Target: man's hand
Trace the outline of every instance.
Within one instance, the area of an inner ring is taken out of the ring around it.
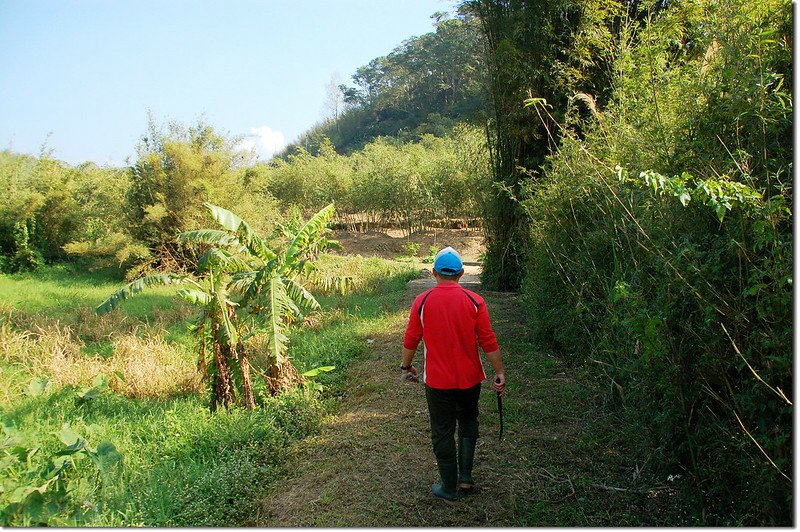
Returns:
[[[413,359],[415,354],[415,350],[409,349],[403,346],[402,351],[401,363],[400,368],[402,372],[401,379],[402,381],[411,382],[416,382],[418,379],[418,374],[416,368],[413,367]]]
[[[492,385],[494,390],[500,395],[504,395],[506,383],[504,373],[498,373],[493,380]]]
[[[418,378],[418,373],[416,368],[412,365],[409,370],[402,370],[401,379],[402,381],[413,382],[417,382],[419,377]]]

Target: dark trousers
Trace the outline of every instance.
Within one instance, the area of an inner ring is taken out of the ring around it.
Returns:
[[[426,395],[430,417],[432,445],[437,461],[449,461],[458,458],[454,439],[456,423],[458,423],[459,438],[478,438],[478,401],[482,385],[478,384],[473,387],[465,390],[455,389],[437,389],[426,386]]]

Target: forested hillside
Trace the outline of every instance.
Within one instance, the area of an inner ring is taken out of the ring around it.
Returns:
[[[484,123],[488,107],[483,85],[485,75],[480,30],[477,19],[467,14],[450,19],[447,13],[437,12],[433,16],[436,31],[408,39],[386,56],[375,58],[352,74],[351,83],[339,85],[337,91],[330,95],[330,115],[304,134],[284,151],[284,157],[301,148],[316,154],[327,138],[340,154],[351,153],[380,136],[390,136],[402,141],[418,140],[424,133],[442,137],[458,122]]]

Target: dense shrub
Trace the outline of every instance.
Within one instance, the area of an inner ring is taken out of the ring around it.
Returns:
[[[0,198],[0,253],[3,257],[4,271],[33,271],[43,264],[67,258],[82,259],[85,267],[125,266],[147,254],[147,249],[136,243],[128,233],[124,222],[126,209],[124,198],[130,184],[125,169],[101,168],[89,162],[73,167],[54,159],[46,152],[34,157],[3,151],[0,155],[0,185],[13,193]]]
[[[5,268],[11,271],[23,271],[34,270],[42,264],[45,259],[51,260],[63,254],[61,247],[72,235],[79,223],[79,210],[70,193],[75,184],[75,174],[64,165],[51,159],[45,152],[39,158],[16,154],[4,149],[0,154],[0,187],[9,192],[0,199],[0,253],[6,257]]]
[[[639,429],[633,441],[661,475],[687,475],[699,510],[708,524],[787,525],[792,517],[792,273],[791,104],[786,85],[791,79],[791,4],[779,1],[723,0],[713,2],[676,4],[620,31],[614,58],[613,98],[605,109],[594,108],[592,123],[581,122],[582,139],[569,130],[524,202],[531,219],[531,246],[524,290],[536,332],[591,376]],[[590,97],[582,94],[567,113],[572,121]]]

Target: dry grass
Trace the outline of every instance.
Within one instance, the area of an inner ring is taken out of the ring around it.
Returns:
[[[185,355],[153,333],[140,338],[130,333],[115,337],[113,353],[110,357],[104,358],[98,355],[87,355],[81,352],[83,346],[70,327],[61,325],[57,322],[43,327],[36,327],[35,331],[14,331],[7,323],[0,328],[0,356],[4,362],[16,366],[32,376],[47,375],[55,388],[71,385],[78,386],[90,386],[95,376],[102,373],[109,376],[111,390],[132,398],[159,397],[200,389],[200,379],[193,362]],[[23,392],[19,383],[16,390],[6,389],[4,403]],[[124,377],[124,381],[117,376],[116,371]]]
[[[15,308],[0,301],[0,320],[17,331],[35,331],[68,325],[73,337],[78,338],[87,343],[105,341],[121,334],[133,334],[144,329],[159,330],[168,328],[173,324],[186,322],[194,318],[197,312],[194,307],[181,301],[176,301],[167,309],[154,305],[149,309],[145,318],[136,317],[126,312],[111,312],[100,315],[91,307],[84,305],[78,305],[66,312],[54,316],[49,312],[39,312]]]

